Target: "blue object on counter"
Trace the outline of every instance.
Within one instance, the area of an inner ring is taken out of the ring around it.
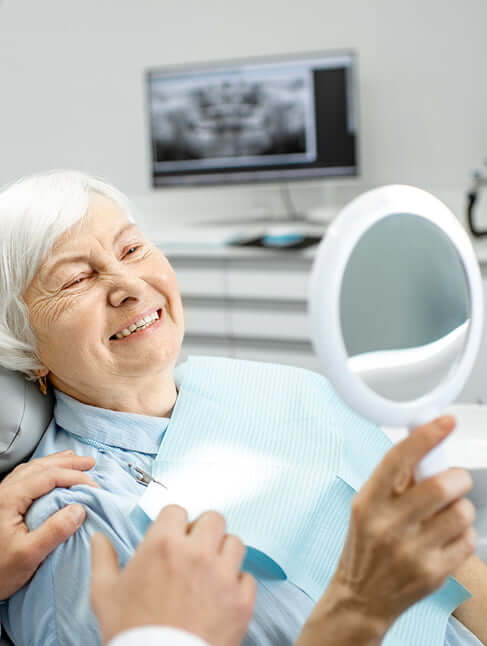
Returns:
[[[290,246],[303,241],[304,239],[304,235],[295,233],[296,234],[267,234],[262,237],[262,243],[266,246],[270,246],[283,247]]]

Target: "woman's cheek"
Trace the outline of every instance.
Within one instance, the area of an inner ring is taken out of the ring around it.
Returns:
[[[44,339],[55,333],[61,314],[61,308],[53,301],[46,299],[40,299],[30,304],[29,309],[29,316],[30,322],[36,336],[40,340]]]
[[[45,336],[51,340],[57,346],[81,342],[83,327],[87,327],[87,320],[88,316],[83,316],[83,310],[80,306],[81,302],[79,299],[64,296],[48,303],[41,313],[41,329],[45,332]]]

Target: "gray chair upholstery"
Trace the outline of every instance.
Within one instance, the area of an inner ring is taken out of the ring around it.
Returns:
[[[2,635],[1,637],[0,635],[0,646],[12,646],[13,643],[11,641],[6,635]]]
[[[28,382],[21,373],[6,370],[0,367],[0,478],[32,454],[48,426],[53,414],[54,398],[50,389],[47,396],[42,395],[36,382]]]
[[[54,401],[53,394],[49,390],[47,396],[43,396],[35,382],[28,382],[21,373],[6,370],[0,367],[0,479],[10,471],[18,464],[27,459],[35,449],[52,418]],[[0,646],[12,646],[12,641],[3,633],[0,637]]]

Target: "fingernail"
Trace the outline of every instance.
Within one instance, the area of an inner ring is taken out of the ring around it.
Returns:
[[[80,525],[86,517],[86,512],[83,506],[79,504],[74,504],[69,507],[69,511],[73,519],[77,525]]]
[[[445,430],[450,430],[455,422],[455,418],[450,415],[441,416],[438,420],[439,425]]]
[[[73,455],[73,451],[71,450],[66,450],[61,452],[62,455]]]

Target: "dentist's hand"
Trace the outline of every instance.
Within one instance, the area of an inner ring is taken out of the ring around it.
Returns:
[[[94,467],[94,458],[74,455],[72,451],[66,451],[18,465],[0,484],[0,600],[5,599],[13,594],[30,579],[40,564],[53,549],[66,540],[76,531],[85,519],[86,513],[80,504],[69,505],[54,514],[38,528],[30,533],[24,521],[24,516],[33,501],[57,487],[68,487],[78,484],[97,486],[88,475],[82,472]]]
[[[333,643],[322,638],[330,632],[330,624],[326,630],[326,619],[333,616],[368,639],[349,641],[336,639],[334,643],[379,644],[383,635],[399,615],[414,603],[440,587],[453,572],[474,553],[476,537],[472,524],[475,517],[475,509],[471,502],[463,497],[472,487],[472,479],[467,470],[452,468],[416,484],[413,475],[415,465],[456,427],[454,418],[447,416],[417,428],[408,438],[391,448],[359,493],[353,498],[348,536],[335,573],[326,592],[315,608],[298,646]],[[321,640],[313,641],[313,636],[318,637],[321,625]]]
[[[131,561],[120,572],[116,551],[103,533],[92,536],[92,605],[99,621],[105,643],[124,630],[149,625],[161,625],[181,629],[197,636],[213,646],[236,646],[240,644],[252,616],[256,593],[256,582],[250,575],[239,571],[247,549],[236,536],[225,534],[225,519],[215,511],[206,512],[189,525],[186,510],[176,505],[167,505],[150,528]]]

